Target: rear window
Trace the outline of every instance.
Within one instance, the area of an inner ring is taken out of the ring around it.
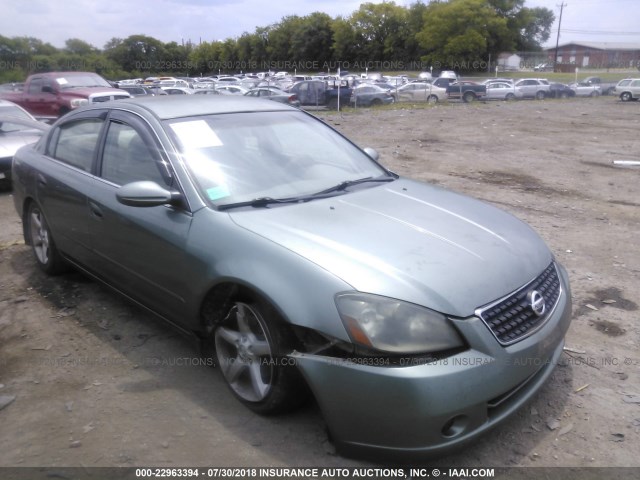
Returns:
[[[58,127],[53,134],[49,149],[50,155],[58,160],[85,171],[90,172],[92,165],[98,140],[103,122],[101,119],[87,119],[65,124]]]

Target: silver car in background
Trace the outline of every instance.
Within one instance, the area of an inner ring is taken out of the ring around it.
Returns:
[[[524,95],[520,89],[514,86],[514,84],[509,82],[497,82],[494,81],[486,83],[486,88],[487,94],[485,98],[489,100],[505,100],[507,101],[524,98]]]
[[[244,97],[184,95],[123,100],[79,109],[60,119],[38,145],[22,148],[14,159],[14,202],[36,262],[46,273],[57,273],[69,264],[104,282],[189,335],[199,338],[205,353],[214,357],[232,394],[252,411],[266,415],[291,410],[312,394],[317,401],[339,453],[411,461],[459,448],[511,416],[540,390],[561,355],[572,311],[568,275],[539,236],[519,219],[488,204],[442,188],[395,175],[380,164],[375,150],[360,148],[312,115],[280,103]]]
[[[13,157],[18,149],[25,145],[31,144],[39,140],[42,134],[49,129],[49,125],[39,122],[30,114],[20,106],[12,102],[4,100],[0,100],[0,189],[11,187],[11,170]]]

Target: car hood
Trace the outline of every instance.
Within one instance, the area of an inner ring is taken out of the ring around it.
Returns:
[[[483,202],[430,185],[403,179],[394,182],[308,203],[229,212],[236,224],[276,243],[327,270],[349,284],[356,290],[390,297],[422,305],[449,315],[463,317],[472,315],[475,309],[502,297],[529,282],[544,270],[552,260],[551,253],[539,236],[528,226],[513,216]]]

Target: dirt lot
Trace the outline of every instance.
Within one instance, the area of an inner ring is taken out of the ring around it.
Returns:
[[[445,105],[419,109],[402,108],[319,114],[362,146],[377,147],[383,163],[398,173],[442,185],[500,206],[529,223],[539,232],[571,274],[575,315],[562,361],[541,393],[515,417],[459,454],[433,461],[432,465],[463,466],[640,466],[640,322],[638,318],[640,267],[640,169],[613,168],[612,160],[640,160],[640,104],[606,98],[557,101]],[[190,342],[104,288],[77,274],[48,279],[36,269],[30,250],[21,243],[21,228],[9,193],[0,193],[0,395],[16,399],[0,411],[0,465],[5,466],[294,466],[350,466],[367,465],[335,455],[316,404],[292,414],[273,418],[258,417],[234,400],[215,369],[197,364],[197,352]]]

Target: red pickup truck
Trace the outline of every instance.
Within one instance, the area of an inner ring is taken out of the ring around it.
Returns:
[[[21,106],[38,119],[53,120],[82,105],[130,97],[128,92],[112,87],[107,81],[96,73],[86,72],[49,72],[34,74],[28,77],[22,91],[1,92],[0,98],[13,102]]]

